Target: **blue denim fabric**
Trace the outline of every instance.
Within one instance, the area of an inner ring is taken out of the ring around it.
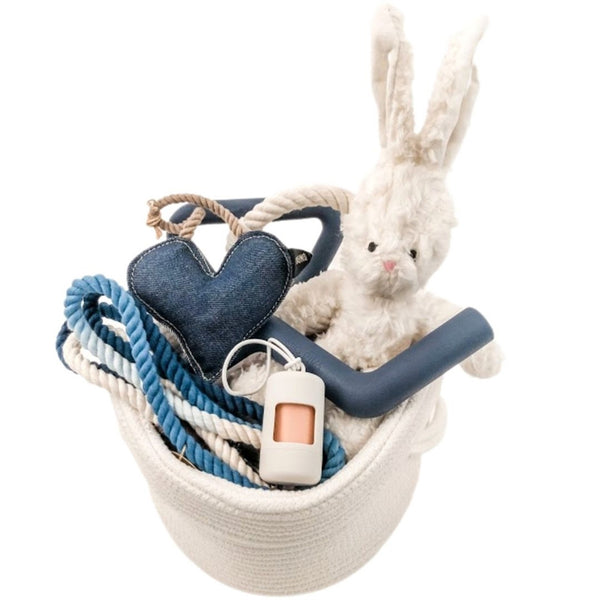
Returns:
[[[194,371],[210,381],[219,377],[225,356],[236,343],[249,337],[262,326],[279,305],[287,292],[293,277],[293,265],[287,249],[272,235],[265,232],[257,231],[243,234],[229,252],[217,274],[192,241],[176,237],[156,245],[136,257],[128,267],[128,282],[131,293],[154,317],[167,326],[176,334]]]
[[[330,207],[320,206],[311,206],[299,210],[295,210],[279,217],[276,221],[282,221],[302,219],[318,219],[322,227],[321,232],[311,252],[312,257],[308,265],[300,273],[296,273],[294,283],[304,282],[326,270],[336,254],[342,240],[341,223],[341,217],[339,212]],[[234,216],[241,218],[265,198],[219,200]],[[180,223],[189,218],[196,206],[192,204],[185,204],[175,211],[170,218],[171,223]],[[221,223],[222,219],[208,210],[201,225]]]

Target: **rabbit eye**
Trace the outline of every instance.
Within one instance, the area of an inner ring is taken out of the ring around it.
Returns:
[[[370,252],[374,252],[378,245],[375,242],[371,241],[368,245],[368,251]]]
[[[412,248],[409,252],[410,255],[413,260],[416,260],[417,256],[417,250],[413,249]]]

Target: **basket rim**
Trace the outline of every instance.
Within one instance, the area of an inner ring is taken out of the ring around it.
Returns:
[[[272,517],[322,509],[332,501],[348,494],[358,487],[371,471],[376,469],[387,451],[404,452],[407,456],[412,454],[412,443],[426,425],[439,398],[441,378],[421,390],[408,400],[386,415],[364,446],[346,466],[330,479],[314,487],[303,490],[273,490],[249,489],[185,465],[172,454],[151,422],[140,413],[117,398],[113,398],[113,405],[121,427],[127,431],[127,440],[133,440],[137,448],[131,448],[134,454],[141,452],[163,479],[168,479],[172,488],[187,492],[209,504],[230,511],[239,511]],[[401,448],[397,445],[398,436],[402,436]],[[142,461],[136,456],[139,464],[143,468]]]

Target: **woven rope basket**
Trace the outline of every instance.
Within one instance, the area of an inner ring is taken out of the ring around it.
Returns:
[[[155,505],[166,527],[177,544],[190,559],[215,579],[243,591],[277,595],[303,593],[323,588],[345,578],[363,565],[374,555],[396,527],[408,506],[418,479],[421,453],[436,444],[443,435],[445,424],[445,408],[439,394],[441,380],[437,380],[398,408],[389,413],[359,453],[333,478],[313,488],[301,491],[270,491],[246,489],[189,467],[171,453],[150,421],[117,398],[113,402],[122,435],[147,479]]]

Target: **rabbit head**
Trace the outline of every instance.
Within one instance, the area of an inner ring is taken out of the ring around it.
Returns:
[[[453,38],[438,74],[424,124],[420,132],[415,134],[412,103],[412,63],[411,48],[404,36],[402,15],[391,6],[384,6],[377,13],[374,22],[372,64],[373,89],[378,108],[381,153],[377,164],[361,185],[357,194],[349,203],[348,211],[342,218],[344,237],[341,253],[342,265],[360,289],[373,296],[394,297],[421,288],[444,260],[449,248],[451,230],[455,223],[452,202],[445,186],[445,175],[462,142],[478,90],[478,82],[473,60],[475,49],[485,27],[483,19]]]

